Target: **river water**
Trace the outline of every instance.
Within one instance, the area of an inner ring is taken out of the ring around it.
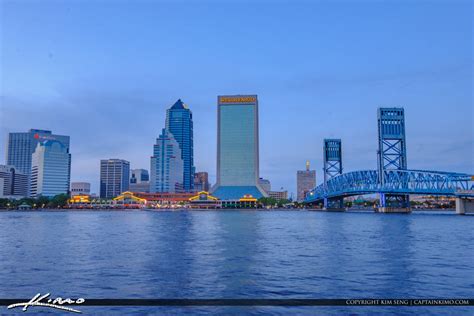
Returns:
[[[0,212],[0,298],[29,298],[39,292],[64,297],[104,298],[474,298],[474,216],[458,216],[451,212],[415,212],[411,214],[376,214],[372,212],[333,213],[304,211],[177,211],[171,212],[143,211],[43,211],[39,212]],[[84,314],[157,314],[280,314],[327,315],[356,314],[431,314],[474,315],[474,307],[180,307],[81,307]],[[36,307],[29,312],[58,313],[48,309]],[[0,307],[0,313],[10,314],[15,311]]]

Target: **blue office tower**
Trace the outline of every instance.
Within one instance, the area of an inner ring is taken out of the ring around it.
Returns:
[[[173,136],[178,143],[181,150],[181,157],[183,161],[183,190],[187,192],[193,191],[194,185],[194,175],[195,171],[193,155],[193,126],[192,113],[188,107],[179,99],[171,108],[167,110],[166,119],[166,128]]]

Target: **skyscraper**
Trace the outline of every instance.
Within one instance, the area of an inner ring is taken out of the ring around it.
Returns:
[[[18,172],[26,174],[30,179],[32,164],[32,155],[36,149],[38,143],[48,140],[55,140],[64,145],[69,154],[69,146],[70,140],[69,136],[57,135],[52,134],[50,130],[31,129],[27,132],[16,132],[8,134],[8,138],[6,152],[6,164],[14,166]]]
[[[156,141],[151,159],[150,174],[150,192],[169,192],[174,193],[183,191],[183,168],[184,164],[181,153],[180,146],[171,133],[163,128],[162,133]]]
[[[62,142],[55,140],[46,140],[46,141],[38,143],[35,151],[32,156],[32,167],[30,183],[30,194],[32,197],[43,196],[52,197],[59,194],[69,194],[71,157],[67,148]]]
[[[258,184],[259,176],[259,148],[258,125],[258,101],[256,95],[235,95],[233,96],[218,96],[218,129],[217,152],[217,182],[212,190],[214,195],[219,198],[225,200],[239,199],[245,195],[249,194],[256,198],[268,195]]]
[[[105,160],[101,160],[100,173],[100,198],[113,198],[121,194],[121,193],[129,190],[130,167],[130,163],[128,161],[120,159],[109,159]]]
[[[310,170],[310,165],[308,160],[306,163],[306,170],[301,170],[297,171],[297,200],[299,201],[303,201],[305,197],[305,194],[311,190],[316,186],[316,171],[314,170]]]
[[[183,161],[183,179],[182,183],[185,191],[189,192],[193,191],[194,181],[194,175],[195,171],[193,153],[193,126],[192,113],[188,107],[179,99],[171,108],[167,110],[165,127],[173,136],[179,145],[181,152],[181,157]]]

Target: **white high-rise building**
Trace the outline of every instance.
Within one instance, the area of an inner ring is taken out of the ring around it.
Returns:
[[[43,196],[52,197],[59,194],[68,194],[70,183],[71,156],[68,151],[68,147],[59,141],[55,140],[46,140],[46,141],[38,143],[35,151],[32,156],[32,164],[30,188],[30,194],[32,197]]]
[[[156,144],[154,145],[153,156],[151,157],[150,176],[150,192],[171,192],[169,193],[183,192],[183,171],[184,165],[179,145],[171,133],[164,128],[161,135],[156,140]]]

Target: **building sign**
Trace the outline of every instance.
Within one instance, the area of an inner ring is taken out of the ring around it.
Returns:
[[[56,140],[56,138],[52,136],[48,135],[41,135],[37,133],[35,133],[34,136],[35,139],[40,140],[38,139],[45,140]]]
[[[219,104],[244,104],[255,103],[257,102],[257,98],[254,96],[220,96],[219,99]]]

